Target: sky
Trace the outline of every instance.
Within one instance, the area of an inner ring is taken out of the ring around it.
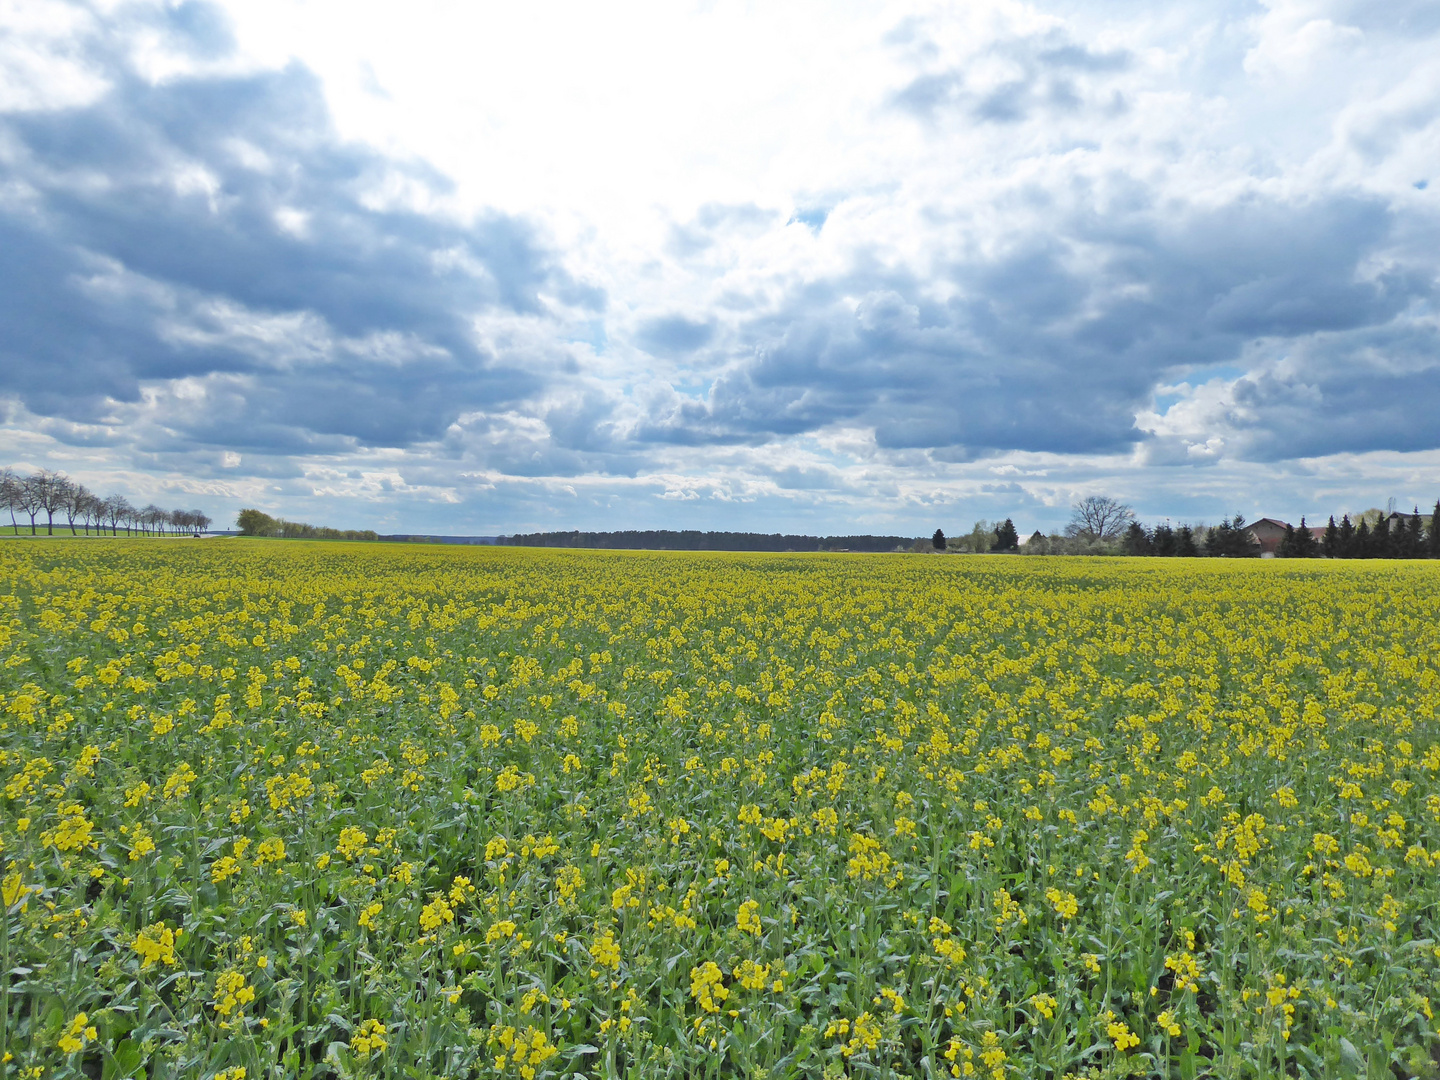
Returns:
[[[1146,522],[1324,515],[1386,504],[1432,506],[1440,488],[1440,4],[1418,0],[820,2],[480,3],[473,0],[76,3],[0,0],[0,466],[60,469],[99,492],[207,511],[223,525],[243,506],[338,528],[478,535],[562,529],[690,528],[826,534],[968,532],[973,520],[1012,517],[1021,533],[1062,528],[1078,498],[1101,493],[1131,504]]]

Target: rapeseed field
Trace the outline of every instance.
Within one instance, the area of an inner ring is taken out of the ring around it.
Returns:
[[[1440,568],[1422,564],[632,554],[232,541],[0,545],[0,858],[4,905],[0,1048],[4,1077],[757,1077],[1435,1077],[1440,975]]]

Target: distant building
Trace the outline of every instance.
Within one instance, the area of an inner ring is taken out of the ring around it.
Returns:
[[[1255,539],[1260,546],[1262,555],[1268,554],[1273,555],[1285,537],[1287,531],[1290,527],[1286,522],[1266,517],[1251,523],[1246,527],[1246,531]]]
[[[1247,525],[1246,530],[1260,545],[1262,557],[1273,556],[1284,539],[1286,531],[1290,526],[1286,522],[1266,517]],[[1326,526],[1315,526],[1307,524],[1307,529],[1317,544],[1323,541],[1326,530]]]

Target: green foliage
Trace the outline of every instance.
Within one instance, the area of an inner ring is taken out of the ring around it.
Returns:
[[[280,522],[276,519],[257,509],[247,508],[240,510],[237,517],[237,526],[243,535],[262,537],[271,537],[279,534]]]
[[[237,524],[242,534],[248,536],[290,539],[309,539],[363,541],[374,541],[379,538],[373,530],[340,530],[273,518],[256,509],[242,509],[237,516]]]
[[[1204,552],[1209,557],[1241,558],[1259,557],[1260,545],[1247,529],[1244,517],[1238,514],[1231,519],[1223,520],[1219,525],[1208,530],[1204,542]]]

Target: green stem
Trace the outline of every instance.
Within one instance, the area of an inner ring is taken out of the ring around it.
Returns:
[[[5,1059],[8,1050],[9,1028],[10,966],[10,950],[9,909],[0,896],[0,1080],[9,1074],[9,1066]]]

